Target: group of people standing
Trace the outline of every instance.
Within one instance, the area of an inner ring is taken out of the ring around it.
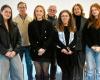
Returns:
[[[32,65],[34,64],[36,72],[35,76],[36,80],[56,80],[56,77],[57,63],[59,67],[60,66],[62,73],[62,80],[83,80],[83,74],[85,63],[86,60],[86,80],[100,80],[100,62],[99,64],[100,58],[100,5],[96,3],[92,4],[90,8],[89,17],[88,19],[85,18],[81,4],[75,4],[72,9],[72,13],[68,10],[63,10],[60,12],[58,17],[56,16],[57,10],[56,6],[51,4],[47,11],[49,13],[47,14],[46,15],[45,8],[41,5],[37,5],[34,10],[33,15],[34,15],[33,20],[30,18],[26,12],[27,8],[27,6],[25,2],[19,2],[17,6],[17,10],[20,11],[18,15],[12,19],[12,10],[10,6],[8,5],[4,5],[1,7],[0,14],[0,80],[6,80],[10,77],[11,80],[24,80],[23,75],[23,66],[21,61],[23,58],[23,52],[25,55],[25,57],[27,69],[28,80],[33,80],[32,71]],[[49,72],[49,66],[50,68],[50,75]]]

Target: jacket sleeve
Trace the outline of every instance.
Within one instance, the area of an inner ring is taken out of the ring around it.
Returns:
[[[28,33],[30,45],[31,46],[35,48],[37,47],[36,40],[35,35],[36,37],[36,34],[34,30],[35,30],[34,27],[35,26],[31,23],[33,22],[29,23],[28,28]]]
[[[21,52],[22,48],[22,44],[21,37],[18,27],[16,25],[16,31],[17,29],[16,33],[17,31],[16,35],[17,33],[17,39],[16,37],[17,41],[16,39],[16,45],[14,49],[14,50],[16,53],[17,54]]]
[[[9,49],[5,48],[6,47],[2,44],[2,40],[0,39],[0,54],[5,55],[7,51],[8,53]],[[6,36],[2,35],[2,31],[1,30],[1,34],[0,38],[5,37]],[[2,26],[0,23],[0,28]],[[4,39],[4,41],[5,41],[5,40]]]
[[[87,34],[88,24],[88,22],[87,22],[84,27],[82,33],[82,41],[83,45],[87,45],[86,44],[91,48],[92,44],[92,42]]]
[[[5,48],[4,48],[2,44],[0,42],[0,54],[1,54],[5,55],[7,51],[8,52],[9,51]]]

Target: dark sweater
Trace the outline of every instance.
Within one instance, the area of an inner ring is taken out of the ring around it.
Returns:
[[[52,17],[48,15],[48,18],[47,18],[49,22],[51,22],[54,27],[55,27],[57,23],[57,19],[56,16]]]
[[[81,22],[81,16],[75,16],[76,25],[78,32],[80,30]]]
[[[89,25],[86,24],[83,30],[83,40],[87,46],[88,45],[90,47],[94,46],[92,45],[96,45],[100,46],[100,27],[99,29],[95,29],[92,24],[89,28],[87,26]]]

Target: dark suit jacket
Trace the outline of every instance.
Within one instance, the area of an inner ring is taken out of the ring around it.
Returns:
[[[84,43],[83,42],[82,33],[84,26],[85,28],[85,24],[87,20],[87,19],[83,17],[81,17],[81,23],[80,21],[81,24],[79,30],[76,32],[77,38],[75,50],[76,50],[76,56],[74,58],[75,60],[74,61],[76,62],[75,67],[77,65],[79,67],[76,69],[77,72],[77,70],[78,69],[79,72],[79,70],[78,68],[80,68],[81,70],[84,66],[85,62],[85,58],[86,58],[85,54],[83,50]],[[79,73],[78,71],[79,74],[81,73]]]
[[[86,18],[82,17],[81,18],[81,22],[80,29],[76,32],[77,36],[77,40],[76,44],[77,42],[76,46],[76,50],[81,51],[82,51],[82,31],[85,24],[87,20]]]
[[[40,21],[34,20],[29,24],[28,30],[29,38],[29,39],[31,47],[31,51],[30,49],[31,52],[31,56],[32,60],[37,61],[50,61],[51,51],[50,53],[51,49],[50,51],[52,45],[53,35],[53,29],[52,24],[50,24],[47,20],[43,20],[39,22]],[[38,51],[40,48],[44,48],[46,51],[42,56],[38,56]],[[37,25],[40,24],[42,25]]]
[[[74,64],[73,58],[74,50],[76,43],[76,38],[77,40],[76,33],[74,33],[74,39],[73,40],[69,45],[70,33],[67,28],[64,29],[65,39],[66,45],[63,44],[59,39],[58,31],[56,34],[56,38],[57,46],[60,46],[58,47],[57,48],[57,63],[61,68],[62,69],[63,68],[66,72],[70,67],[70,69],[74,69],[72,68]],[[67,49],[68,46],[73,52],[73,54],[72,55],[68,55],[64,53],[61,52],[61,49]]]

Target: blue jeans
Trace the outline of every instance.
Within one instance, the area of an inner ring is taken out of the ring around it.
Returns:
[[[23,68],[19,54],[18,54],[12,58],[9,58],[1,54],[0,55],[0,80],[8,80],[9,76],[9,72],[10,74],[10,79],[13,80],[24,80],[23,77]]]
[[[29,47],[23,47],[23,52],[25,55],[26,66],[27,70],[28,80],[33,80],[32,71],[32,62],[29,51]]]
[[[86,80],[100,80],[100,53],[98,52],[96,52],[87,46],[86,47],[86,57],[87,65],[87,69]]]

